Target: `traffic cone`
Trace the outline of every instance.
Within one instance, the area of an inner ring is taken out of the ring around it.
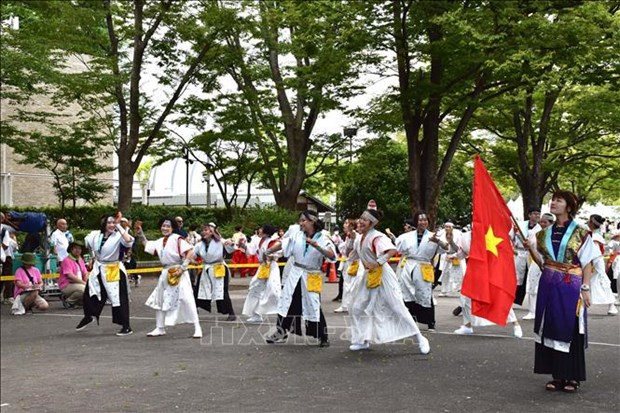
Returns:
[[[330,263],[329,266],[329,273],[327,283],[338,283],[338,280],[336,272],[336,264],[332,263]]]

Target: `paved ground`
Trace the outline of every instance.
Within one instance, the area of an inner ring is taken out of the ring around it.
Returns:
[[[146,411],[159,412],[182,411],[405,411],[428,412],[532,412],[536,411],[615,412],[620,411],[620,317],[606,316],[603,307],[595,307],[590,314],[590,347],[587,351],[588,380],[578,394],[552,393],[543,390],[547,377],[533,375],[532,321],[523,323],[525,337],[519,340],[511,337],[511,328],[489,327],[477,330],[476,336],[461,337],[451,333],[461,322],[450,314],[457,298],[440,298],[438,308],[438,332],[428,334],[432,348],[431,354],[423,356],[412,342],[377,346],[367,352],[350,353],[345,336],[346,316],[333,314],[336,285],[327,285],[323,300],[329,326],[333,328],[331,347],[324,349],[308,344],[265,345],[260,337],[272,326],[245,326],[241,323],[221,322],[223,318],[200,311],[205,336],[202,341],[188,339],[193,327],[185,325],[168,328],[168,336],[148,339],[145,335],[154,325],[154,313],[143,304],[154,285],[153,279],[147,279],[134,291],[131,307],[133,335],[121,338],[114,335],[118,328],[111,323],[109,307],[104,310],[101,326],[92,325],[82,332],[73,331],[81,316],[81,310],[66,310],[54,299],[49,312],[17,317],[9,315],[8,305],[1,308],[1,412]],[[247,280],[233,280],[232,299],[237,312],[242,308]],[[517,309],[519,318],[525,313]]]

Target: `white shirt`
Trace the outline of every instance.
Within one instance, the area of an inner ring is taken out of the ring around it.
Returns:
[[[155,252],[163,265],[177,265],[182,263],[185,253],[193,248],[191,244],[177,234],[170,234],[164,247],[164,237],[161,238],[155,241],[148,241],[145,246],[145,252],[155,256]]]
[[[67,237],[65,232],[61,231],[60,229],[56,229],[50,236],[50,241],[52,245],[55,249],[59,263],[63,261],[68,255],[67,249],[69,244],[69,241]]]
[[[102,243],[103,235],[98,229],[88,234],[85,239],[86,246],[90,249],[97,261],[105,263],[106,262],[117,262],[122,260],[121,253],[121,246],[128,248],[132,247],[134,240],[130,235],[131,241],[127,243],[118,230],[116,230],[110,235],[105,243]]]
[[[7,246],[7,249],[2,248],[5,257],[13,257],[14,253],[18,248],[17,242],[10,235],[15,232],[14,228],[6,224],[2,224],[1,227],[2,230],[5,230],[3,239],[1,241],[3,245]],[[2,261],[3,263],[5,258],[3,258]]]

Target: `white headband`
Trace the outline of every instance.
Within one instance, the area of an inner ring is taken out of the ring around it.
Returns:
[[[318,221],[318,217],[314,215],[310,214],[302,213],[303,216],[313,222],[317,222]]]
[[[114,223],[115,221],[114,217],[110,217],[112,216],[108,217],[106,220],[106,223]]]
[[[170,220],[165,220],[162,222],[162,226],[168,224],[166,225],[172,226],[172,224]]]
[[[376,225],[379,221],[379,220],[367,211],[364,211],[360,217],[370,221],[371,222]]]

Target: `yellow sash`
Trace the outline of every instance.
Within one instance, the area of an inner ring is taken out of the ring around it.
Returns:
[[[452,258],[451,261],[452,265],[455,266],[460,266],[460,261],[461,263],[460,259],[456,258]]]
[[[347,274],[350,276],[356,276],[359,268],[359,260],[354,260],[350,265],[347,270]]]
[[[321,293],[322,288],[323,274],[317,272],[315,273],[308,273],[307,278],[307,288],[308,292]]]
[[[226,274],[226,269],[224,265],[225,264],[215,264],[213,268],[215,278],[224,278]]]
[[[434,279],[434,270],[432,265],[425,263],[420,264],[420,265],[422,273],[422,277],[424,281],[433,283]]]
[[[179,284],[181,277],[183,273],[182,269],[178,267],[173,267],[168,269],[167,278],[168,284],[171,286],[175,286]]]
[[[262,280],[264,279],[268,279],[270,275],[270,266],[267,264],[261,264],[258,269],[257,274],[257,278]]]
[[[116,282],[120,280],[120,268],[119,263],[116,263],[112,264],[108,264],[105,266],[106,272],[106,281],[109,282]]]
[[[367,284],[367,288],[372,289],[379,287],[382,283],[382,270],[383,272],[382,266],[380,266],[376,268],[368,271]]]
[[[401,260],[400,267],[403,268],[404,268],[407,262],[407,257],[403,257],[402,262]]]

